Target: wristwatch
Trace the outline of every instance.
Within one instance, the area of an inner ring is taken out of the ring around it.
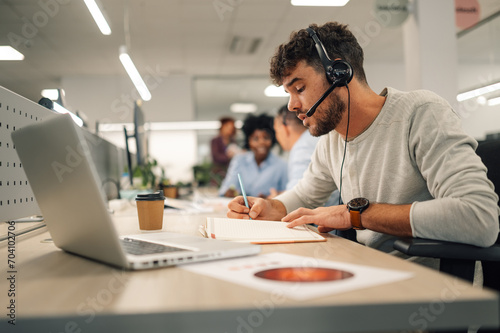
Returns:
[[[347,204],[348,211],[350,212],[350,218],[353,229],[358,230],[362,230],[366,229],[362,226],[361,219],[361,213],[368,208],[369,204],[369,200],[365,198],[359,197],[360,198],[355,198],[349,201]]]

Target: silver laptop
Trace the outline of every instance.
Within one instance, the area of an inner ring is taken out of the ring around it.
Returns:
[[[80,129],[75,125],[69,115],[58,115],[46,120],[12,132],[12,137],[15,147],[55,245],[68,252],[126,269],[142,269],[258,254],[261,248],[256,245],[220,241],[174,233],[161,232],[136,235],[119,238],[107,209],[104,199],[100,190],[97,173],[91,159],[89,149]]]

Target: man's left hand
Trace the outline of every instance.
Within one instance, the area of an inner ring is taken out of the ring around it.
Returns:
[[[284,222],[288,222],[287,227],[292,228],[296,226],[307,224],[314,224],[318,225],[318,231],[323,233],[335,230],[346,230],[351,228],[350,217],[349,213],[345,205],[338,206],[321,207],[314,209],[300,208],[290,213],[281,219]]]

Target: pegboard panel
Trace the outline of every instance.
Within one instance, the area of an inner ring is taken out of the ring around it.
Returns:
[[[35,103],[0,86],[0,221],[6,221],[34,215],[40,215],[41,213],[17,154],[11,138],[11,132],[19,129],[25,126],[45,119],[54,115],[53,112]]]

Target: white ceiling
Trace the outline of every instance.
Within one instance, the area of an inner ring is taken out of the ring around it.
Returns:
[[[293,7],[288,0],[100,0],[112,29],[112,33],[109,37],[101,34],[82,0],[0,0],[0,45],[12,45],[25,55],[25,60],[20,62],[0,62],[0,85],[37,102],[42,88],[58,87],[62,77],[83,75],[126,75],[118,59],[118,47],[126,43],[124,18],[127,6],[129,11],[129,52],[140,72],[148,68],[160,68],[163,73],[192,75],[196,98],[195,105],[200,118],[213,119],[215,115],[202,114],[199,109],[211,100],[220,102],[221,112],[227,113],[227,103],[236,96],[240,99],[257,100],[260,108],[272,107],[283,102],[262,99],[262,87],[268,83],[269,59],[278,45],[287,40],[291,31],[303,28],[313,22],[320,24],[329,21],[336,20],[348,24],[353,28],[362,28],[375,20],[373,14],[374,0],[352,0],[344,7]],[[385,28],[376,41],[365,46],[365,58],[374,61],[403,61],[402,32],[400,28]],[[253,55],[235,55],[228,52],[234,36],[262,38],[262,42]],[[500,10],[500,0],[480,0],[482,19]],[[489,56],[470,47],[469,60],[487,61]],[[46,10],[42,4],[52,4]],[[215,4],[223,7],[215,8]]]

